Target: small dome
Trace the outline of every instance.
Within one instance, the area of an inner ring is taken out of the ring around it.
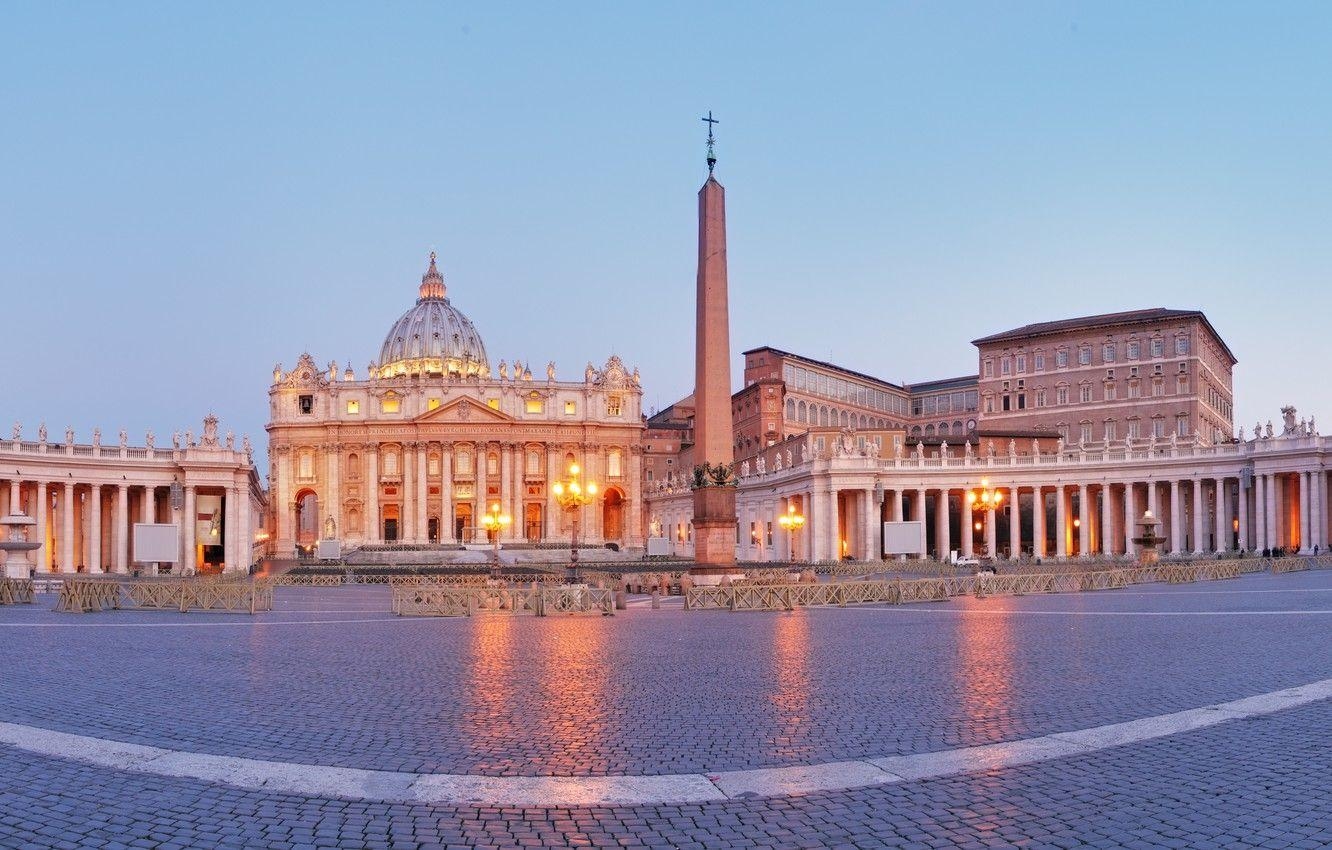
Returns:
[[[437,269],[435,255],[432,251],[428,270],[423,276],[416,304],[396,321],[386,337],[381,349],[378,372],[382,378],[404,374],[449,374],[489,376],[490,368],[482,340],[470,320],[450,304],[442,276]]]

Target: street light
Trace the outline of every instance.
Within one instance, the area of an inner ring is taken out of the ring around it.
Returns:
[[[566,584],[581,584],[578,563],[578,541],[580,512],[581,508],[595,501],[598,487],[595,482],[590,481],[583,484],[580,480],[581,468],[575,463],[569,466],[567,478],[553,483],[552,492],[562,509],[569,513],[571,518],[572,539],[570,563],[566,575]]]
[[[969,506],[973,511],[979,511],[983,514],[993,513],[999,509],[1003,500],[1002,491],[990,487],[988,478],[982,478],[979,491],[971,490],[966,493],[966,499]],[[982,522],[978,519],[975,523],[975,532],[981,532]],[[992,522],[991,518],[986,518],[985,522]],[[990,556],[995,555],[991,551]]]
[[[788,532],[788,547],[790,551],[792,561],[798,560],[796,556],[796,532],[802,528],[805,522],[805,517],[798,513],[794,504],[788,504],[786,513],[778,517],[778,525]]]
[[[492,535],[493,549],[493,557],[491,569],[491,578],[497,581],[501,579],[499,552],[500,538],[502,529],[507,527],[513,522],[509,515],[501,513],[499,503],[493,503],[482,518],[482,526]]]

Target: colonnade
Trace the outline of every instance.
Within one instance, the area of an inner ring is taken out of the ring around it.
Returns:
[[[63,479],[15,477],[0,480],[0,516],[20,512],[36,520],[29,532],[29,540],[42,544],[29,555],[38,573],[108,572],[126,574],[139,564],[131,530],[133,523],[174,523],[180,527],[180,549],[176,562],[189,572],[200,566],[197,545],[221,545],[226,569],[246,569],[249,563],[253,513],[245,487],[183,485],[183,504],[173,508],[170,498],[171,484],[133,484],[123,477],[120,483],[87,482],[76,479],[70,470]],[[226,513],[217,526],[217,544],[195,539],[197,498],[200,490],[221,497]]]

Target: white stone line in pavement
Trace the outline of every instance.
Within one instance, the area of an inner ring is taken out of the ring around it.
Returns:
[[[814,609],[897,614],[930,614],[978,616],[1012,615],[1017,616],[1035,615],[1044,616],[1294,616],[1332,614],[1332,609],[1281,610],[1185,611],[1101,611],[1057,609],[1053,610],[1027,609],[991,609],[900,606],[884,607],[819,605],[806,607]]]
[[[126,622],[122,621],[35,623],[0,622],[0,628],[192,628],[231,627],[238,628],[301,625],[321,625],[375,623],[417,623],[457,621],[457,618],[428,617],[399,617],[383,611],[383,616],[374,618],[291,620],[257,620],[243,619],[196,622]],[[150,616],[156,616],[150,612],[144,612]]]
[[[382,802],[527,807],[553,807],[697,803],[729,799],[829,792],[1016,767],[1196,730],[1232,720],[1265,715],[1332,697],[1332,679],[1194,709],[1028,739],[935,752],[760,769],[651,776],[620,775],[581,777],[483,776],[464,774],[421,774],[301,764],[179,751],[96,738],[0,721],[0,743],[42,756],[74,760],[104,768],[223,784],[243,790]]]

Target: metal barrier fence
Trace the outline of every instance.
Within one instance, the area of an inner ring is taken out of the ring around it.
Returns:
[[[271,611],[273,606],[273,586],[266,582],[200,581],[192,578],[133,580],[70,578],[61,585],[56,604],[55,611],[81,613],[114,609],[171,610],[183,613],[190,611],[209,611],[253,614],[262,611]]]
[[[0,577],[0,605],[19,604],[29,604],[34,601],[35,587],[33,579],[7,578]]]
[[[610,616],[614,614],[614,591],[584,585],[472,586],[436,584],[423,582],[415,584],[392,584],[391,611],[401,616],[471,616],[478,613],[497,612],[543,616],[554,614],[595,613]]]

